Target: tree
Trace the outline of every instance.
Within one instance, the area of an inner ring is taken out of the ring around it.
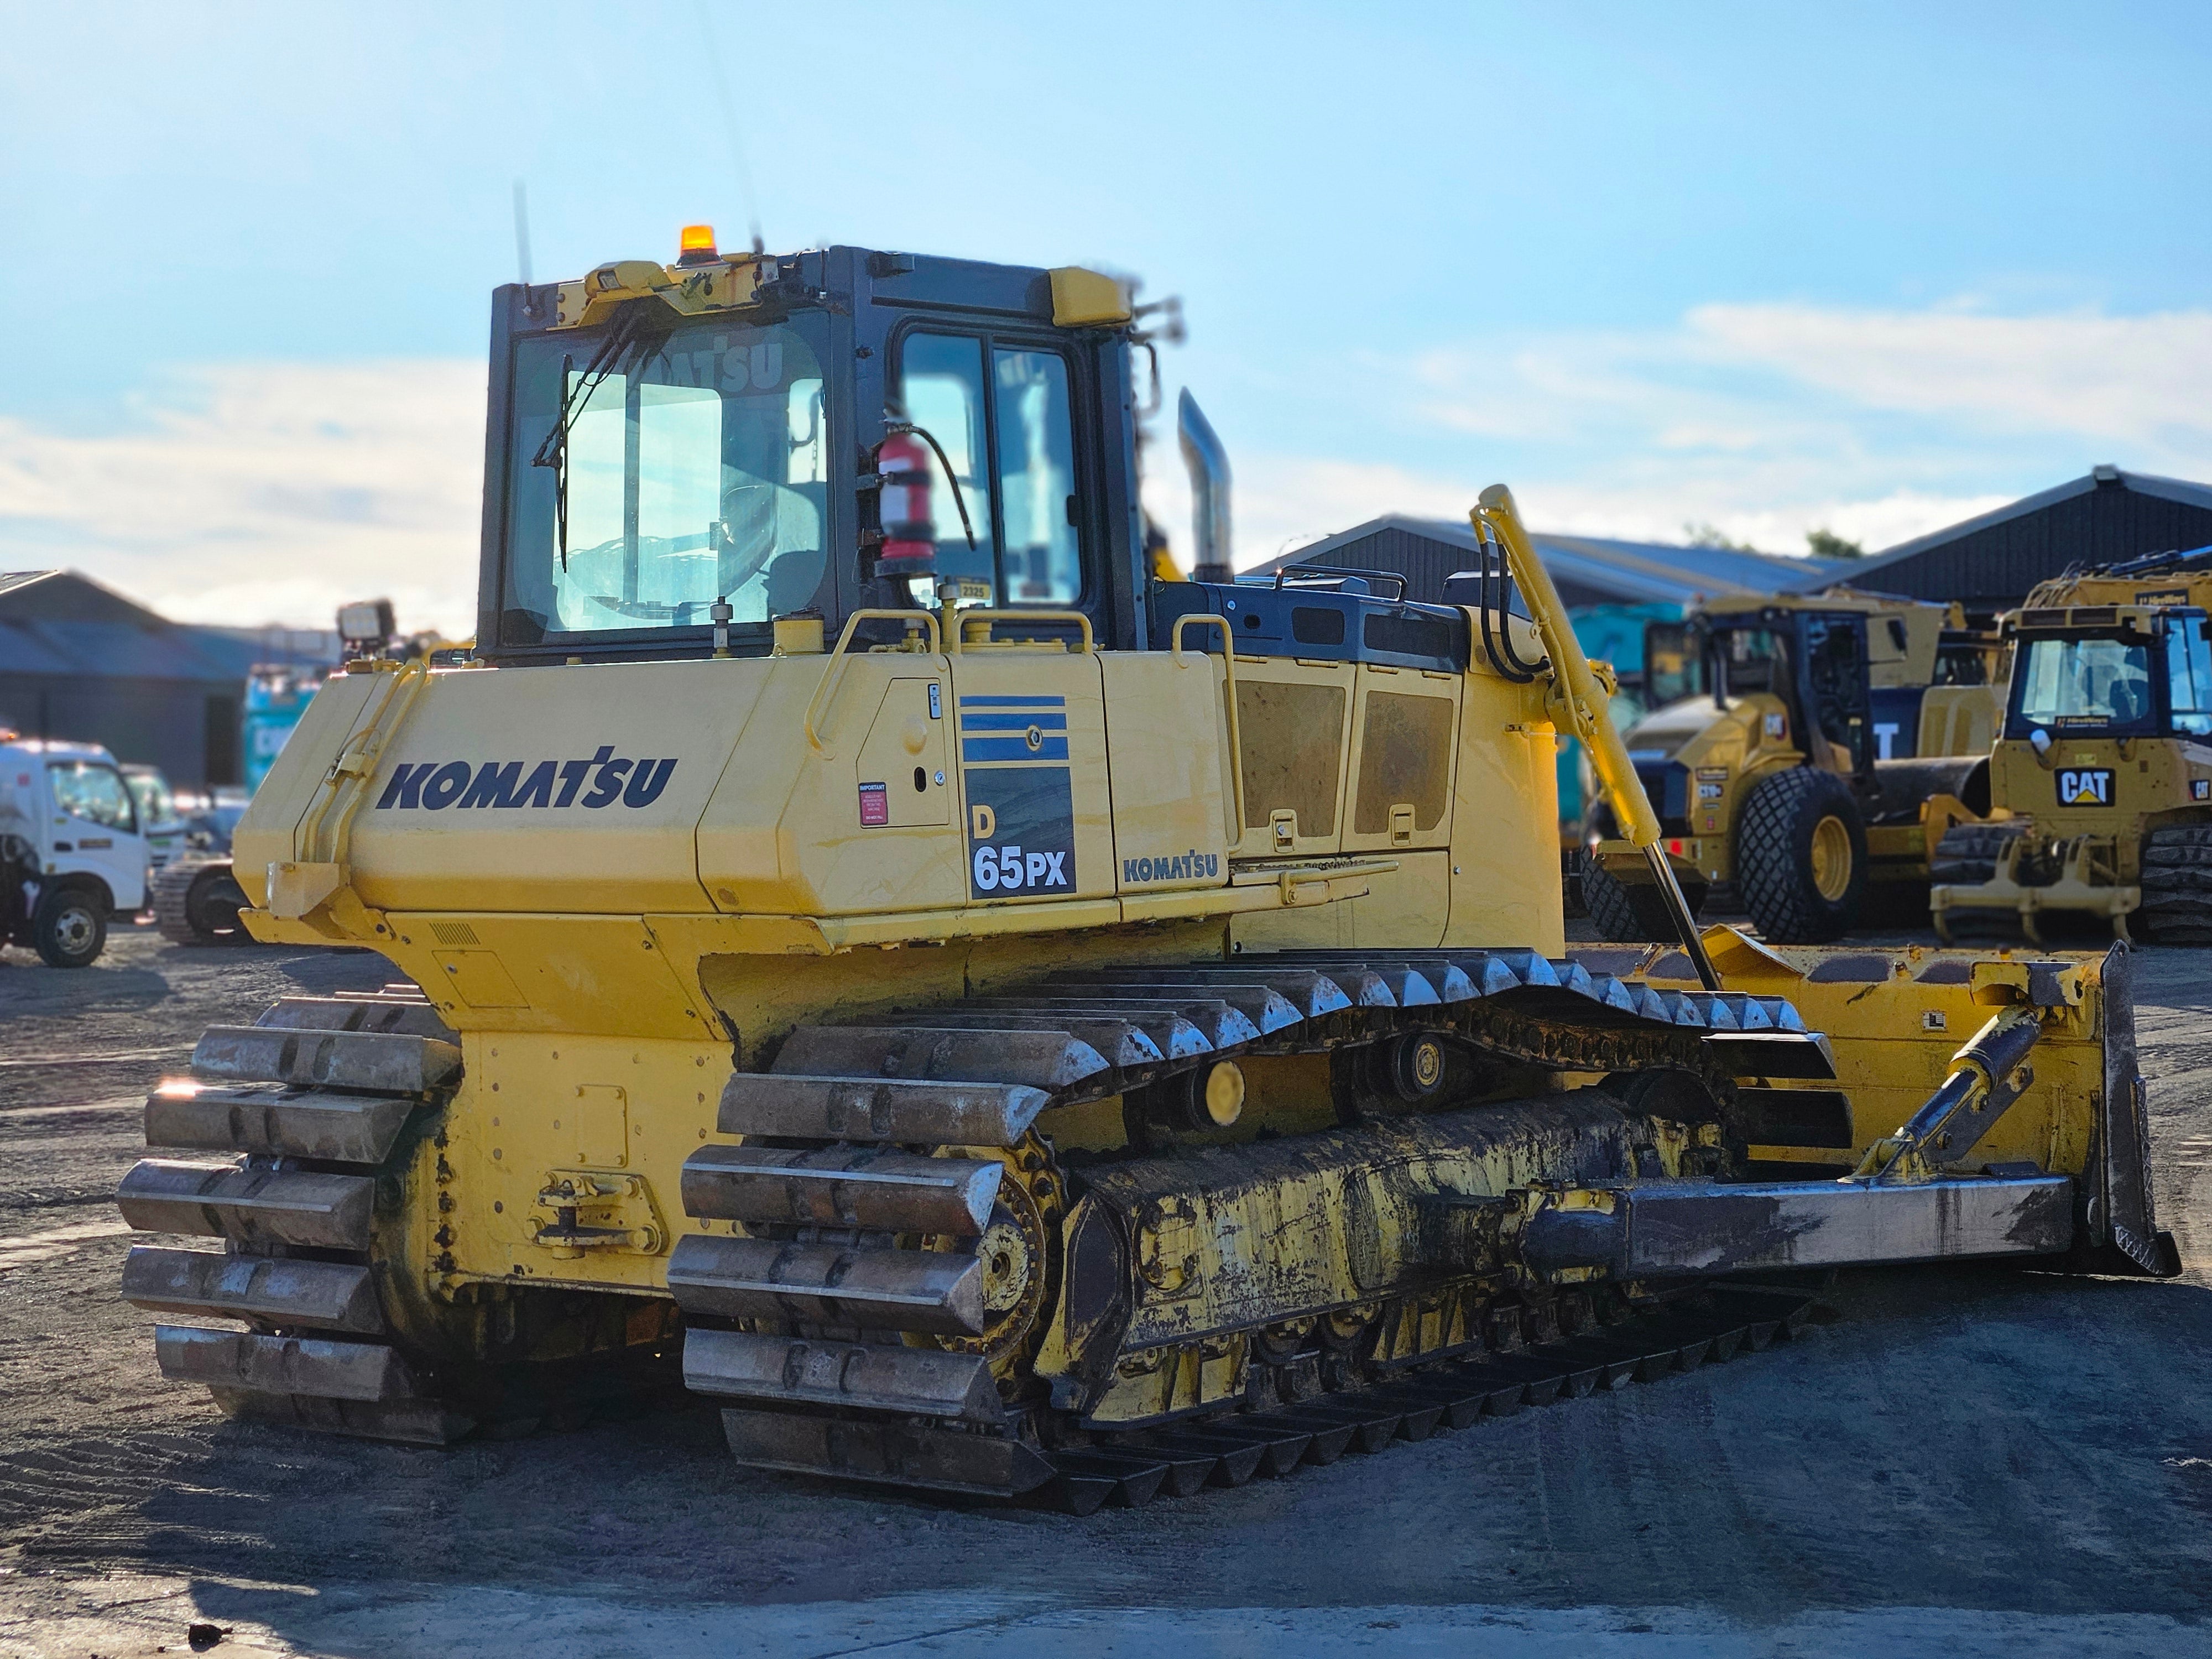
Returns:
[[[1843,538],[1824,526],[1807,532],[1808,551],[1814,556],[1828,559],[1856,560],[1867,556],[1863,544]]]
[[[1705,521],[1690,521],[1682,526],[1685,539],[1689,546],[1748,553],[1758,551],[1751,544],[1733,540],[1715,526]]]

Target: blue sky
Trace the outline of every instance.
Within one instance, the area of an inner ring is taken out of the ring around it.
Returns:
[[[677,227],[705,216],[738,242],[746,219],[708,46],[722,60],[771,247],[846,241],[1035,263],[1099,262],[1184,297],[1192,340],[1167,366],[1200,398],[1237,460],[1240,552],[1251,559],[1388,509],[1449,514],[1498,477],[1547,526],[1662,538],[1694,519],[1781,550],[1820,523],[1881,545],[2106,462],[2211,478],[2210,8],[2173,6],[1212,6],[803,8],[721,4],[49,7],[0,0],[0,227],[17,319],[0,386],[0,568],[74,563],[185,614],[318,621],[336,596],[388,586],[423,617],[465,626],[471,604],[487,291],[515,274],[511,185],[526,181],[539,277],[642,252],[672,258]],[[1164,476],[1158,506],[1180,530],[1180,479]]]

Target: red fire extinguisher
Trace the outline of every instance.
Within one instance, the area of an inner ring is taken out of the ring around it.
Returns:
[[[893,430],[878,448],[877,469],[880,477],[880,519],[884,538],[877,560],[877,574],[891,577],[927,577],[935,574],[936,530],[932,505],[932,483],[929,451],[923,441],[910,431]]]

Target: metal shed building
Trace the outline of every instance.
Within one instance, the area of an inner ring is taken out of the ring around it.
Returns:
[[[1703,599],[1727,595],[1774,592],[1820,586],[1846,575],[1856,582],[1861,565],[1700,546],[1641,543],[1531,532],[1531,538],[1564,602],[1573,610],[1607,605],[1663,604],[1688,608]],[[1247,576],[1267,576],[1289,565],[1312,563],[1398,573],[1407,579],[1407,598],[1419,602],[1441,603],[1446,577],[1474,568],[1478,543],[1465,522],[1422,520],[1392,514],[1376,519],[1255,567]]]
[[[2100,466],[2081,477],[1888,550],[1850,567],[1850,580],[1857,586],[1923,599],[1959,599],[1972,611],[1992,613],[2020,605],[2037,582],[2061,574],[2069,566],[2105,564],[2140,556],[2212,545],[2212,486]]]
[[[158,764],[175,785],[199,787],[241,781],[241,708],[249,670],[264,661],[328,661],[326,652],[306,653],[290,636],[175,623],[77,572],[46,570],[0,574],[0,725],[28,735],[102,744],[123,761]]]

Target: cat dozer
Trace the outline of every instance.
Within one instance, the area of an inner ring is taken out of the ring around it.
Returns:
[[[2015,658],[2010,698],[1990,762],[1990,822],[1965,822],[1948,830],[1938,847],[1931,899],[1936,928],[1946,939],[2050,939],[2104,933],[2170,944],[2212,944],[2212,547],[2069,574],[2040,585],[2002,623]]]
[[[246,927],[261,940],[369,946],[404,976],[372,995],[285,998],[254,1023],[216,1027],[146,1108],[149,1149],[119,1194],[136,1228],[124,1294],[159,1315],[158,1362],[242,1415],[428,1443],[693,1393],[720,1403],[734,1455],[754,1468],[1090,1506],[1266,1474],[1759,1346],[1804,1317],[1807,1275],[1844,1263],[2002,1255],[2089,1271],[2170,1272],[2151,1211],[2124,950],[2081,957],[1778,948],[1685,923],[1673,945],[1566,950],[1556,866],[1555,734],[1589,742],[1638,847],[1658,833],[1559,605],[1501,488],[1474,515],[1535,615],[1400,603],[1310,569],[1270,586],[1158,580],[1142,532],[1135,469],[1146,318],[1108,277],[852,250],[725,258],[702,232],[675,265],[634,260],[496,296],[479,641],[470,665],[358,660],[319,691],[236,835]],[[1190,443],[1208,485],[1195,567],[1226,565],[1218,445]]]

